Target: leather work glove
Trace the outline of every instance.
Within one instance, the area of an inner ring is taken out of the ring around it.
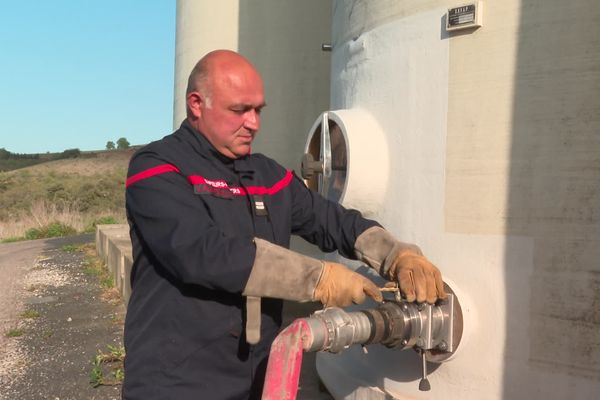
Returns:
[[[248,343],[255,344],[259,342],[260,338],[261,310],[261,297],[276,298],[301,302],[318,300],[327,306],[347,306],[353,302],[362,303],[367,295],[380,302],[383,300],[380,291],[370,280],[340,264],[326,262],[300,254],[262,239],[255,237],[256,254],[253,266],[242,294],[247,297],[246,310],[247,314],[246,329],[246,338]]]
[[[426,301],[431,304],[435,303],[437,299],[446,299],[447,295],[444,290],[442,278],[440,271],[425,257],[421,253],[417,246],[412,245],[413,248],[406,248],[398,251],[391,263],[387,273],[389,279],[398,282],[401,293],[405,296],[408,302],[416,301],[421,303]]]
[[[327,307],[345,307],[351,305],[352,303],[359,304],[364,302],[367,296],[378,302],[382,302],[383,298],[379,288],[371,281],[365,277],[353,271],[341,264],[330,262],[323,262],[323,271],[314,292],[314,298]]]
[[[398,283],[401,292],[409,302],[415,301],[433,303],[438,299],[446,299],[441,273],[422,253],[419,247],[413,244],[401,242],[383,228],[376,226],[368,229],[359,236],[355,244],[355,253],[357,258],[365,262],[379,272],[381,276]]]

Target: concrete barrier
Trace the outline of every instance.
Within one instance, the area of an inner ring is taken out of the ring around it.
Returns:
[[[129,227],[126,225],[118,225],[98,225],[96,231],[96,247],[98,256],[104,261],[113,278],[114,284],[121,294],[126,305],[128,301],[131,293],[130,278],[133,261],[132,254],[132,248],[129,235]]]
[[[122,294],[126,304],[128,304],[129,299],[131,295],[131,273],[133,262],[133,256],[129,253],[124,255],[123,260],[122,269],[121,274],[122,272],[122,282],[123,280]]]
[[[129,230],[128,225],[124,224],[112,224],[110,225],[97,225],[96,230],[96,246],[97,252],[99,256],[105,263],[107,262],[109,238],[116,237],[122,237],[129,238]]]

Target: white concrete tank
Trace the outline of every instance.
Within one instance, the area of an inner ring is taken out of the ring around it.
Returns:
[[[383,204],[368,211],[402,240],[415,242],[438,265],[457,292],[465,316],[465,335],[456,355],[445,363],[430,366],[431,392],[419,392],[420,362],[414,351],[398,352],[374,344],[367,354],[355,347],[336,355],[319,353],[316,366],[324,383],[337,399],[596,399],[600,394],[600,134],[600,4],[595,0],[568,2],[557,0],[525,0],[483,1],[483,25],[476,29],[447,32],[445,26],[447,9],[465,3],[455,1],[383,0],[375,2],[345,0],[334,1],[331,109],[367,112],[385,136],[386,146],[373,151],[372,158],[388,159],[387,169],[374,167],[360,158],[348,158],[348,175],[359,169],[387,179],[386,189],[373,194]],[[343,203],[360,207],[369,184],[346,186],[340,197]],[[349,147],[366,140],[352,135],[370,135],[369,129],[346,135]]]
[[[221,48],[238,51],[251,60],[264,77],[266,105],[262,115],[262,128],[253,145],[253,151],[269,154],[288,168],[298,168],[303,150],[306,130],[320,111],[328,108],[330,94],[330,53],[321,52],[321,44],[331,39],[331,0],[280,1],[254,0],[250,2],[237,0],[219,1],[197,0],[177,0],[176,60],[175,65],[174,128],[178,127],[185,117],[185,93],[188,76],[196,62],[207,52]]]

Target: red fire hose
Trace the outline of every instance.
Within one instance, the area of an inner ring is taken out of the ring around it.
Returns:
[[[277,336],[271,347],[262,397],[263,400],[295,400],[299,381],[303,352],[324,351],[338,353],[355,344],[365,345],[379,343],[388,347],[400,350],[414,348],[420,352],[423,360],[423,378],[420,383],[426,382],[426,351],[433,352],[429,354],[430,361],[440,362],[450,357],[456,349],[462,337],[462,312],[454,294],[449,294],[447,300],[436,305],[411,303],[392,301],[386,302],[374,309],[366,309],[354,312],[346,312],[340,308],[332,307],[315,313],[309,318],[297,319]],[[420,390],[428,390],[426,385],[420,384]]]
[[[262,400],[295,400],[297,392],[300,374],[303,352],[303,342],[311,335],[310,329],[306,321],[302,319],[298,319],[282,331],[275,340],[272,345],[266,373],[265,383],[262,396]]]

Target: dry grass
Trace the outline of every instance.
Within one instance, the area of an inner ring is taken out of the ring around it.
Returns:
[[[21,211],[15,218],[7,221],[0,221],[0,239],[15,237],[22,237],[29,228],[41,228],[48,225],[53,222],[59,222],[71,227],[78,231],[84,231],[89,224],[96,219],[102,216],[117,214],[113,211],[107,211],[91,215],[89,214],[83,214],[71,205],[66,205],[60,208],[44,200],[36,200],[28,210]],[[124,216],[120,216],[120,222],[124,222]]]
[[[85,225],[83,215],[77,211],[73,211],[69,205],[59,210],[57,206],[53,204],[49,204],[46,200],[37,200],[32,205],[29,210],[23,210],[17,216],[10,220],[6,221],[0,221],[0,239],[15,237],[22,237],[29,228],[40,228],[47,225],[52,222],[59,222],[72,227],[78,231],[82,231]]]
[[[44,200],[36,200],[28,210],[21,211],[17,216],[10,220],[6,221],[0,221],[0,241],[9,238],[23,237],[26,231],[32,228],[41,228],[54,222],[58,222],[71,227],[80,232],[85,231],[95,220],[108,215],[114,217],[118,223],[125,223],[126,219],[123,212],[108,211],[90,214],[84,214],[79,211],[73,206],[68,204],[60,208]]]

